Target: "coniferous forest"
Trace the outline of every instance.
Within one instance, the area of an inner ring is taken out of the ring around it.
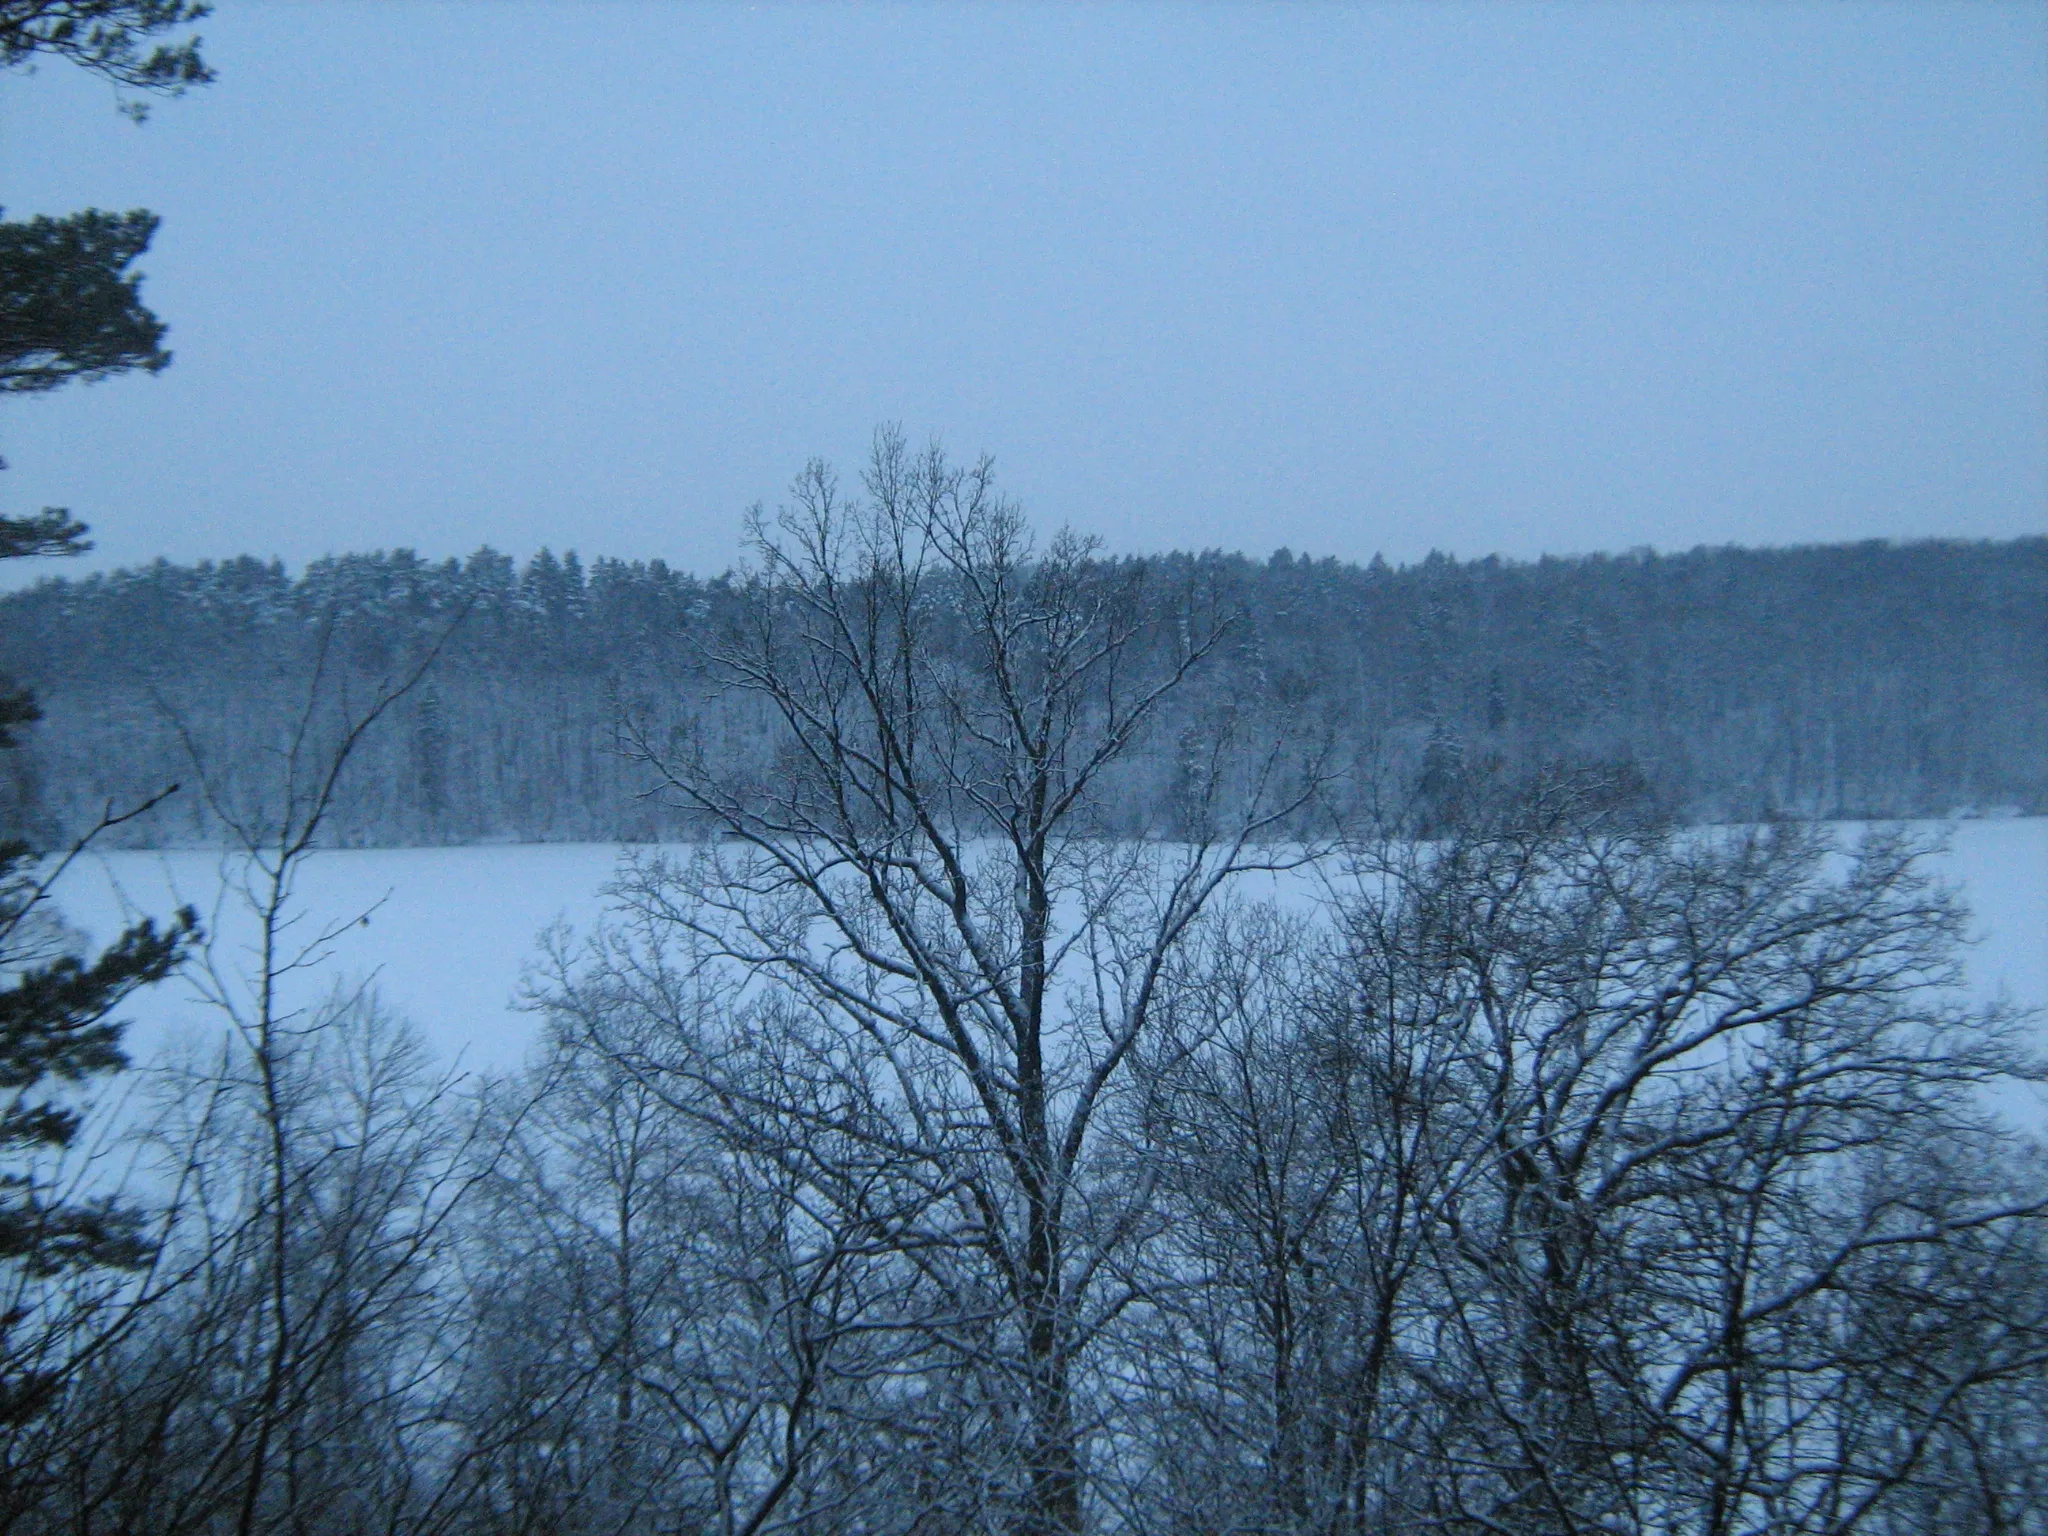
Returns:
[[[1923,817],[2048,807],[2048,538],[2005,542],[1702,550],[1515,562],[1438,557],[1401,569],[1292,556],[1168,555],[1141,562],[1152,604],[1190,604],[1223,623],[1218,653],[1128,768],[1127,827],[1154,827],[1176,784],[1176,743],[1200,737],[1205,709],[1276,710],[1327,734],[1356,791],[1436,775],[1466,759],[1526,767],[1567,759],[1627,768],[1684,819]],[[188,775],[180,728],[203,729],[225,774],[322,666],[362,687],[438,645],[436,666],[352,763],[329,832],[352,846],[495,840],[656,840],[687,835],[692,824],[617,747],[621,718],[654,714],[671,731],[715,710],[704,647],[761,597],[744,577],[701,579],[651,563],[539,554],[523,566],[488,550],[436,564],[405,551],[323,559],[297,575],[251,558],[46,580],[0,599],[0,674],[30,685],[50,718],[7,764],[13,825],[46,842]],[[221,832],[202,794],[184,793],[119,832],[130,844],[210,844]]]

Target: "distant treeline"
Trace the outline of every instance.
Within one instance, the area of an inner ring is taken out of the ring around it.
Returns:
[[[1683,815],[1712,820],[1785,812],[1841,817],[1940,815],[1970,809],[2048,810],[2048,538],[1552,558],[1355,565],[1290,555],[1172,554],[1144,561],[1139,592],[1165,634],[1190,614],[1230,620],[1224,641],[1137,759],[1125,802],[1133,831],[1166,827],[1181,766],[1225,716],[1253,716],[1324,735],[1353,792],[1424,792],[1480,765],[1597,760],[1633,767]],[[128,833],[134,842],[212,841],[220,826],[193,784],[195,752],[223,805],[271,772],[263,759],[323,666],[330,696],[363,696],[446,640],[433,668],[357,754],[331,832],[350,844],[405,844],[500,840],[653,840],[690,831],[618,741],[622,718],[670,732],[719,713],[704,650],[760,600],[740,577],[694,578],[656,561],[580,560],[543,551],[524,566],[487,548],[463,561],[427,562],[408,550],[318,560],[299,574],[250,558],[51,580],[0,599],[0,674],[35,691],[46,716],[5,764],[8,821],[43,844],[177,779],[189,789]],[[747,751],[744,721],[706,733],[715,750]]]

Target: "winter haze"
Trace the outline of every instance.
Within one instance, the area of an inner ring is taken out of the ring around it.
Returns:
[[[2048,1536],[2048,8],[1983,4],[777,4],[0,0],[0,1536]]]

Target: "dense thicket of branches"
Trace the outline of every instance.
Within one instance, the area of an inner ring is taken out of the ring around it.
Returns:
[[[1359,782],[1414,779],[1493,758],[1521,768],[1561,757],[1630,764],[1683,815],[1926,815],[2048,802],[2048,539],[1595,557],[1523,563],[1436,558],[1400,569],[1288,557],[1169,556],[1148,562],[1154,602],[1196,602],[1234,622],[1204,675],[1176,697],[1125,786],[1130,825],[1151,824],[1172,796],[1211,699],[1265,700],[1326,728]],[[712,715],[700,644],[756,599],[741,579],[701,580],[652,564],[539,556],[522,569],[492,552],[434,565],[405,552],[319,561],[297,577],[250,559],[54,581],[0,599],[0,672],[33,685],[51,718],[9,764],[12,819],[45,838],[174,777],[184,755],[155,694],[208,725],[226,761],[300,688],[331,619],[364,677],[379,675],[395,649],[425,645],[464,604],[472,610],[432,681],[408,703],[401,727],[368,746],[338,805],[333,834],[349,842],[394,844],[489,839],[649,839],[687,830],[689,814],[634,796],[649,780],[609,750],[621,709],[654,715],[657,728]],[[189,842],[219,836],[203,804],[189,798],[133,837]],[[728,721],[720,736],[736,767],[763,761],[752,727]]]
[[[1211,907],[1177,942],[1139,1046],[1099,1100],[1086,1154],[1051,1172],[1067,1203],[1059,1362],[1061,1458],[1048,1480],[1045,1381],[1001,1222],[1026,1215],[995,1115],[948,1091],[972,1073],[943,1046],[917,1042],[914,988],[896,993],[907,1028],[837,1021],[804,978],[706,949],[659,908],[660,872],[631,877],[632,915],[551,964],[544,1045],[525,1076],[458,1092],[371,998],[348,990],[153,1076],[163,1111],[149,1122],[161,1236],[146,1276],[12,1273],[16,1314],[90,1318],[76,1359],[53,1340],[52,1389],[36,1415],[0,1420],[0,1532],[800,1533],[810,1536],[1058,1530],[1184,1536],[1921,1533],[2048,1532],[2048,1203],[2038,1159],[1977,1102],[1981,1088],[2029,1067],[2008,1017],[1962,1007],[1944,989],[1963,917],[1896,838],[1875,837],[1841,857],[1809,829],[1677,833],[1583,777],[1465,806],[1440,839],[1364,838],[1329,860],[1318,900]],[[1094,1005],[1073,996],[1045,1037],[1054,1100],[1071,1116]],[[1007,1066],[989,1084],[1000,1104],[1020,1102]]]

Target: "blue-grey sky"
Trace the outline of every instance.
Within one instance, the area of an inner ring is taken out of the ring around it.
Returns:
[[[221,3],[203,30],[220,82],[128,125],[105,85],[59,63],[0,80],[0,195],[11,215],[145,205],[164,215],[144,293],[172,328],[170,370],[0,405],[9,508],[67,504],[96,527],[95,565],[252,552],[296,564],[329,551],[410,545],[428,554],[571,547],[716,571],[735,558],[740,515],[818,453],[853,469],[879,420],[997,459],[1000,476],[1043,525],[1071,523],[1121,550],[1287,547],[1355,559],[1921,536],[2016,536],[2048,525],[2048,6],[2013,5],[809,6]]]

